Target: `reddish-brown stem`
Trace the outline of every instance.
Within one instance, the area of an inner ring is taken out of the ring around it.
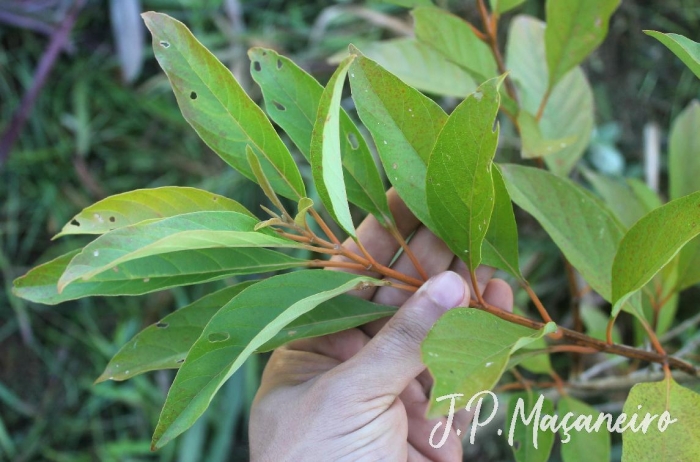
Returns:
[[[414,293],[420,288],[414,286],[401,284],[393,283],[391,283],[390,286],[398,289]]]
[[[661,355],[666,356],[666,352],[659,341],[658,337],[654,331],[647,322],[643,319],[639,319],[639,321],[647,333],[651,343],[655,350]]]
[[[613,332],[614,324],[616,320],[617,316],[615,316],[609,320],[607,325],[606,328],[606,339],[607,343],[611,345],[614,343],[613,340]]]
[[[395,226],[391,225],[388,229],[392,235],[400,245],[405,253],[412,263],[421,277],[425,280],[429,279],[427,273],[422,266],[415,255],[410,248],[403,237]]]
[[[473,32],[479,39],[488,44],[488,40],[487,36],[476,27],[474,26],[470,23],[468,23],[470,27]]]
[[[486,303],[482,296],[481,291],[478,285],[478,281],[474,270],[470,270],[470,277],[475,297],[476,296],[478,303],[485,307]]]
[[[312,208],[309,211],[316,222],[330,240],[335,244],[340,245],[340,242],[333,232],[330,229],[320,215]]]
[[[548,88],[544,95],[536,114],[536,119],[539,123],[542,117],[549,98],[551,93],[551,89]]]
[[[497,64],[498,68],[500,74],[505,74],[507,71],[503,58],[498,45],[497,32],[497,20],[492,20],[486,8],[484,0],[478,0],[478,7],[482,22],[486,31],[486,38]],[[506,78],[505,83],[507,92],[511,98],[517,102],[518,100],[516,91],[512,81],[508,78]]]
[[[530,389],[531,387],[542,388],[552,388],[557,385],[553,382],[530,382],[526,383],[518,382],[514,382],[512,383],[503,385],[496,388],[497,392],[502,392],[516,390]]]
[[[565,353],[588,354],[594,354],[600,352],[594,348],[575,345],[554,345],[544,349],[549,353]]]
[[[539,298],[532,289],[526,281],[523,285],[524,290],[526,291],[533,303],[537,309],[541,317],[546,323],[553,322],[548,312],[539,299]]]
[[[308,266],[314,268],[340,268],[345,269],[356,270],[360,271],[365,269],[362,265],[355,263],[339,261],[327,260],[322,260],[316,259],[308,262]]]
[[[555,386],[557,389],[560,395],[564,396],[568,395],[567,394],[564,388],[564,382],[559,375],[554,369],[551,369],[549,373],[553,380],[554,380]]]

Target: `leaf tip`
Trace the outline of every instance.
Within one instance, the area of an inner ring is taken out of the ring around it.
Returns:
[[[356,56],[363,56],[362,52],[354,45],[352,43],[348,45],[348,51],[351,55]]]

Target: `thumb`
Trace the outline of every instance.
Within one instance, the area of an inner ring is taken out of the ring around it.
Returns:
[[[470,298],[470,290],[463,278],[454,272],[448,271],[428,280],[397,312],[393,317],[359,353],[341,366],[348,371],[345,377],[365,393],[399,395],[415,377],[419,375],[425,368],[421,360],[420,346],[428,332],[441,315],[449,309],[459,306],[467,306]]]

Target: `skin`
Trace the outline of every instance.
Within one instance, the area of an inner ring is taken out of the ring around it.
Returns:
[[[275,350],[266,367],[252,407],[249,432],[252,461],[374,461],[378,460],[405,461],[462,461],[462,445],[457,429],[464,435],[472,416],[463,411],[456,413],[449,437],[441,448],[435,449],[429,443],[429,435],[438,422],[446,423],[446,418],[429,420],[425,418],[432,380],[421,360],[420,345],[431,327],[444,312],[453,307],[467,306],[473,292],[465,265],[436,237],[416,219],[392,189],[388,194],[389,204],[400,232],[406,237],[416,231],[409,245],[431,278],[414,295],[387,286],[354,294],[385,305],[402,306],[393,317],[376,321],[357,328],[326,336],[296,341]],[[399,247],[394,238],[371,215],[357,229],[358,238],[379,263],[389,265]],[[492,278],[494,270],[487,267],[477,269],[477,280],[486,302],[512,311],[513,295],[508,283]],[[402,254],[392,268],[415,277],[420,277],[408,258]],[[355,244],[351,241],[344,244],[355,251]]]

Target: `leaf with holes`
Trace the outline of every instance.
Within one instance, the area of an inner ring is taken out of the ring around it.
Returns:
[[[198,189],[186,187],[162,187],[151,189],[140,189],[108,197],[84,209],[71,220],[54,239],[65,235],[86,234],[102,234],[111,230],[135,224],[147,220],[164,218],[181,214],[200,211],[233,211],[253,216],[247,209],[237,202],[222,196]]]
[[[115,230],[101,236],[89,244],[73,258],[58,282],[59,294],[71,283],[81,278],[86,280],[94,276],[128,262],[141,258],[179,251],[221,248],[272,247],[301,248],[302,244],[267,233],[252,231],[258,220],[236,212],[197,212],[168,218],[159,221],[143,223]]]
[[[541,136],[546,140],[554,140],[574,138],[575,140],[560,150],[544,157],[545,162],[551,171],[561,176],[567,176],[584,153],[594,127],[593,91],[581,69],[577,67],[563,78],[553,89],[539,121]],[[506,51],[506,66],[519,92],[519,99],[522,110],[530,114],[536,114],[547,90],[548,71],[545,59],[545,46],[544,42],[545,26],[543,22],[529,16],[520,15],[514,18],[510,26]]]
[[[491,169],[498,142],[499,127],[493,128],[500,104],[499,87],[503,81],[501,77],[489,80],[480,86],[475,93],[466,98],[451,114],[439,135],[429,159],[426,178],[427,203],[430,215],[438,235],[459,258],[466,262],[473,272],[481,262],[481,247],[489,226],[494,204],[494,187]]]
[[[207,248],[176,251],[140,258],[120,264],[113,269],[93,276],[87,281],[78,279],[70,283],[59,294],[58,281],[72,260],[81,250],[71,252],[30,270],[27,274],[14,281],[13,294],[33,302],[52,305],[69,300],[95,296],[140,295],[179,286],[184,286],[217,280],[236,275],[255,274],[307,266],[309,261],[295,258],[272,250],[253,248]]]
[[[676,55],[699,79],[700,77],[700,43],[695,42],[679,34],[667,33],[663,33],[656,31],[646,30],[643,32],[657,39]]]
[[[631,390],[623,407],[623,412],[629,416],[634,414],[658,416],[655,420],[650,418],[649,424],[638,432],[626,431],[622,433],[622,462],[631,462],[650,460],[650,455],[657,461],[689,461],[700,460],[700,433],[696,432],[700,425],[700,395],[678,384],[672,378],[657,382],[636,384]],[[645,418],[636,424],[639,426],[648,419]]]
[[[289,59],[269,49],[255,47],[248,51],[251,62],[251,75],[261,88],[265,100],[268,114],[289,136],[305,157],[309,160],[312,132],[324,88],[311,76]],[[364,138],[344,109],[340,109],[340,144],[345,184],[349,201],[366,211],[373,214],[384,226],[388,225],[392,220],[385,194],[385,188],[374,160]]]
[[[245,146],[250,144],[258,158],[267,177],[277,193],[288,198],[297,199],[306,196],[304,184],[294,160],[270,122],[259,107],[249,98],[228,69],[194,37],[184,24],[164,14],[149,12],[142,15],[153,36],[153,47],[156,58],[168,77],[184,117],[207,144],[214,151],[226,162],[251,180],[255,178],[246,160]]]
[[[619,5],[620,0],[547,0],[546,5],[546,13],[547,27],[545,31],[546,60],[549,71],[549,79],[548,88],[552,88],[572,69],[579,64],[593,51],[601,44],[607,34],[610,17]]]
[[[349,207],[346,192],[341,159],[340,114],[340,105],[342,93],[348,69],[355,57],[351,55],[341,63],[330,79],[322,95],[311,141],[310,160],[314,182],[318,193],[327,210],[342,229],[351,237],[355,238],[355,229]]]
[[[560,433],[562,438],[561,455],[563,462],[606,461],[611,460],[611,435],[604,427],[596,431],[591,432],[574,429],[564,429],[568,426],[562,426]],[[557,405],[559,417],[563,420],[570,412],[569,425],[573,424],[581,416],[597,416],[599,411],[583,402],[570,396],[562,396]]]
[[[428,334],[421,347],[422,358],[435,380],[431,393],[431,405],[428,413],[430,417],[447,414],[450,406],[450,400],[436,401],[437,397],[458,393],[464,396],[456,398],[455,408],[464,407],[471,397],[484,390],[489,390],[497,383],[504,371],[511,354],[535,340],[556,330],[556,324],[550,323],[540,330],[534,330],[506,321],[486,312],[471,308],[457,308],[448,311],[437,321]]]
[[[172,313],[157,323],[146,328],[125,344],[111,360],[97,382],[108,380],[125,380],[148,371],[180,368],[188,352],[212,317],[239,293],[255,282],[246,282],[218,291]],[[352,328],[394,314],[397,308],[377,304],[347,295],[342,295],[322,303],[317,307],[294,320],[268,341],[257,349],[258,352],[270,351],[290,341],[329,334]]]
[[[427,45],[444,56],[447,61],[453,63],[470,73],[476,81],[481,82],[494,77],[498,74],[496,61],[488,45],[477,37],[469,23],[461,18],[446,11],[432,7],[420,7],[413,10],[415,34],[418,41]]]
[[[700,191],[673,201],[652,211],[637,222],[627,233],[622,240],[615,256],[612,268],[612,291],[613,315],[618,313],[621,306],[631,294],[640,289],[677,255],[686,243],[700,234]]]
[[[169,392],[152,441],[152,448],[159,448],[191,426],[205,411],[217,391],[251,354],[271,339],[282,329],[294,320],[313,309],[321,303],[350,290],[369,285],[381,285],[386,284],[374,279],[336,271],[306,270],[272,277],[247,288],[217,312],[211,319],[189,352],[185,361],[182,365]]]
[[[531,392],[520,392],[512,395],[509,400],[507,413],[508,441],[517,462],[547,462],[554,444],[555,434],[550,428],[543,430],[539,428],[541,417],[554,415],[554,406],[551,400],[547,399],[542,394],[536,395]]]

